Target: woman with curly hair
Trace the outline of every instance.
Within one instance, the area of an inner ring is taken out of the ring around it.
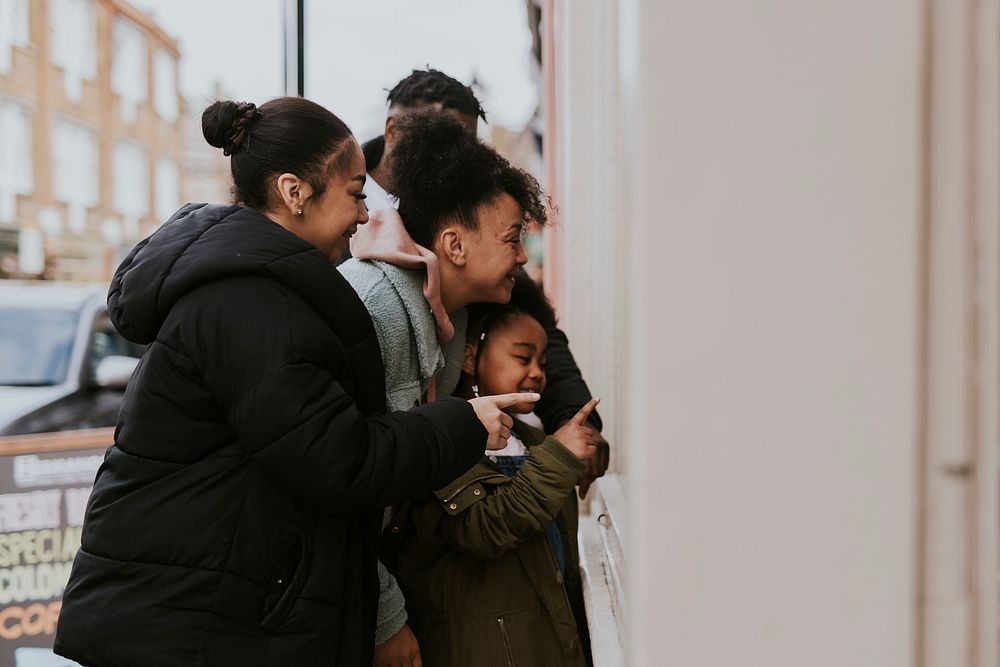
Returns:
[[[390,409],[406,409],[453,393],[461,374],[467,319],[466,306],[476,302],[508,303],[520,268],[527,260],[521,237],[528,223],[546,223],[544,196],[534,178],[515,167],[448,115],[428,110],[408,113],[396,121],[396,142],[387,169],[386,189],[399,199],[398,211],[390,208],[373,211],[369,222],[351,240],[352,259],[339,267],[369,310],[382,348],[386,377],[386,399]],[[403,598],[393,579],[383,570],[376,644],[392,641],[409,643],[411,656],[417,653],[416,641],[405,626],[406,616]]]
[[[386,187],[399,201],[399,208],[373,211],[369,223],[351,239],[353,259],[339,268],[359,294],[372,316],[385,356],[387,397],[391,408],[403,409],[451,393],[458,384],[467,305],[477,302],[508,303],[520,268],[527,260],[521,238],[528,223],[546,223],[544,196],[534,178],[508,161],[448,116],[432,111],[410,113],[397,121],[398,143],[392,155]]]

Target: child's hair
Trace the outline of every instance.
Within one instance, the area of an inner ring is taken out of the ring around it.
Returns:
[[[467,341],[481,340],[484,335],[502,326],[515,315],[521,314],[529,316],[538,321],[544,329],[549,330],[555,327],[557,322],[555,311],[540,286],[522,272],[515,282],[510,301],[506,304],[488,303],[474,303],[467,306],[469,324],[467,335]]]
[[[473,390],[478,394],[478,371],[483,349],[488,335],[501,329],[516,316],[521,315],[533,318],[547,331],[557,326],[555,312],[540,286],[522,273],[516,281],[510,302],[506,304],[486,303],[474,303],[467,307],[469,325],[467,331],[466,342],[478,341],[472,375]]]
[[[545,198],[536,180],[529,174],[513,166],[492,148],[483,143],[451,117],[436,110],[419,110],[405,115],[395,123],[399,137],[389,158],[387,190],[399,198],[399,211],[407,231],[418,244],[431,249],[438,230],[450,221],[470,229],[478,229],[478,211],[504,193],[510,195],[520,207],[525,223],[533,221],[543,225],[547,221]]]

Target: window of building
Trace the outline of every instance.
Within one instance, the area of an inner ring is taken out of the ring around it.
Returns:
[[[17,222],[16,195],[30,195],[33,190],[33,175],[32,119],[30,112],[19,104],[0,99],[0,146],[5,147],[0,153],[0,223],[11,224]]]
[[[119,140],[115,146],[113,160],[113,200],[115,209],[123,218],[126,237],[130,240],[138,239],[140,232],[140,220],[149,214],[149,170],[148,153],[140,144],[127,140]]]
[[[13,47],[27,47],[30,42],[28,0],[0,0],[0,73],[6,74],[10,72],[13,64],[12,51]]]
[[[166,221],[179,207],[181,202],[179,168],[176,162],[170,158],[160,157],[156,163],[154,196],[155,202],[155,214],[158,221]]]
[[[177,119],[179,114],[178,101],[176,61],[172,53],[162,48],[157,48],[154,55],[154,100],[157,113],[165,120],[172,123]]]
[[[51,56],[52,62],[64,69],[64,90],[68,99],[78,101],[82,96],[83,81],[96,79],[97,72],[97,14],[95,2],[91,0],[49,0],[49,9]]]
[[[57,120],[54,125],[52,136],[52,159],[54,198],[68,205],[68,226],[71,231],[78,233],[84,232],[86,225],[86,209],[96,207],[99,202],[99,154],[97,133],[82,125],[68,120]]]
[[[127,123],[132,123],[136,120],[139,106],[148,99],[148,65],[146,41],[142,32],[133,22],[122,17],[117,17],[114,24],[111,80],[112,90],[119,96],[121,116]]]

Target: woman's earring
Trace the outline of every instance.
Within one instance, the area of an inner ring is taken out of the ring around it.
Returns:
[[[474,384],[472,387],[473,392],[475,398],[480,398],[478,385]]]
[[[301,215],[303,214],[303,210],[302,208],[298,208],[297,213],[297,215]]]

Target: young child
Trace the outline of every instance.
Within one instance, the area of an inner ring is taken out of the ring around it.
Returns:
[[[551,437],[515,418],[506,449],[490,452],[466,474],[430,496],[412,501],[392,519],[387,529],[384,549],[396,555],[389,561],[405,594],[410,625],[419,640],[423,664],[433,667],[495,665],[583,667],[589,663],[589,644],[579,583],[577,543],[577,506],[573,492],[584,463],[595,452],[596,433],[585,421],[598,401],[592,400]],[[469,328],[459,391],[465,397],[523,391],[541,392],[545,384],[546,332],[535,318],[515,306],[486,305]],[[512,415],[530,413],[532,404],[515,404],[505,410]]]

